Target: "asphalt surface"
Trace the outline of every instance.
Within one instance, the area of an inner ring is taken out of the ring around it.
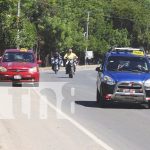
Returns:
[[[150,122],[150,110],[145,108],[145,107],[140,105],[134,104],[111,104],[106,107],[108,108],[101,108],[95,103],[96,97],[96,81],[97,73],[93,70],[78,71],[73,79],[69,79],[65,72],[60,72],[56,75],[51,71],[46,72],[42,74],[42,78],[44,82],[46,78],[49,82],[66,82],[66,83],[62,90],[63,95],[64,99],[61,107],[62,111],[66,113],[91,132],[96,136],[109,145],[112,149],[119,150],[134,150],[132,149],[141,150],[150,150],[149,138],[150,140],[150,130],[149,126]],[[71,112],[71,105],[74,101],[75,104],[73,112]],[[75,89],[74,96],[71,96],[71,88]],[[55,104],[55,101],[50,101],[54,104]],[[50,97],[54,100],[55,95],[54,97]]]
[[[85,69],[78,69],[73,79],[68,78],[68,77],[63,70],[56,75],[49,69],[42,69],[41,71],[40,88],[24,87],[0,87],[1,91],[0,98],[0,149],[5,150],[71,150],[101,150],[105,149],[110,150],[112,149],[117,150],[149,150],[150,146],[149,142],[150,136],[150,130],[149,126],[150,122],[150,110],[141,105],[123,104],[116,104],[110,105],[106,108],[99,108],[95,101],[96,99],[96,78],[97,74],[95,68]],[[8,105],[12,101],[13,109],[10,105],[8,110]]]

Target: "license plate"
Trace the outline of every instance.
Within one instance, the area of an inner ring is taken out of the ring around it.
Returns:
[[[135,90],[133,89],[123,89],[123,92],[126,93],[135,93]]]
[[[14,79],[18,79],[16,80],[22,79],[21,75],[14,75]]]
[[[125,93],[129,93],[130,92],[129,89],[123,89],[124,94]]]
[[[130,93],[135,93],[135,90],[134,89],[130,89]]]

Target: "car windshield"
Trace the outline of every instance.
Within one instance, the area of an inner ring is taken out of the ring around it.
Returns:
[[[148,72],[149,70],[149,65],[146,59],[141,57],[124,57],[116,56],[112,56],[108,58],[108,62],[107,69],[109,71],[125,71],[140,72]]]
[[[8,52],[6,53],[5,53],[3,58],[3,62],[27,62],[34,63],[34,57],[32,53],[22,52]]]

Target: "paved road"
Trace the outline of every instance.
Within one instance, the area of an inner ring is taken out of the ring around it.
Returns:
[[[49,72],[42,74],[43,81],[47,80],[53,82],[67,82],[63,89],[63,94],[64,98],[62,106],[62,110],[81,124],[99,138],[106,143],[112,148],[116,150],[134,150],[132,149],[141,150],[150,150],[149,138],[150,140],[150,130],[149,126],[150,122],[150,111],[143,106],[137,105],[121,104],[117,104],[109,105],[106,109],[99,108],[95,102],[96,96],[96,73],[94,69],[90,71],[80,71],[76,73],[75,78],[71,79],[67,78],[64,72],[59,72],[59,75],[54,75],[53,72]],[[73,113],[71,113],[71,105],[74,100],[75,104],[75,109]],[[71,88],[75,88],[75,95],[73,98],[70,94],[71,92]],[[51,101],[53,104],[55,103]]]
[[[93,70],[78,71],[73,79],[69,79],[63,70],[56,75],[51,71],[46,70],[41,72],[41,79],[40,88],[20,87],[0,87],[1,91],[0,107],[0,117],[2,118],[0,121],[0,149],[5,150],[71,150],[101,150],[105,149],[112,150],[110,149],[119,150],[149,150],[150,146],[149,142],[150,136],[150,130],[149,126],[150,122],[150,110],[146,109],[142,106],[136,105],[126,105],[114,104],[105,109],[99,108],[95,102],[96,96],[96,72]],[[10,110],[7,105],[12,102],[13,107],[9,105]]]

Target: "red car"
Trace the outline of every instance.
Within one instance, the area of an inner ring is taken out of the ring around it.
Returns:
[[[1,56],[0,65],[0,82],[11,82],[16,84],[25,83],[30,83],[34,85],[34,86],[38,86],[39,84],[39,69],[38,64],[42,63],[40,62],[42,61],[37,61],[36,57],[35,56],[33,51],[32,50],[22,49],[6,49],[4,53],[2,57]]]

